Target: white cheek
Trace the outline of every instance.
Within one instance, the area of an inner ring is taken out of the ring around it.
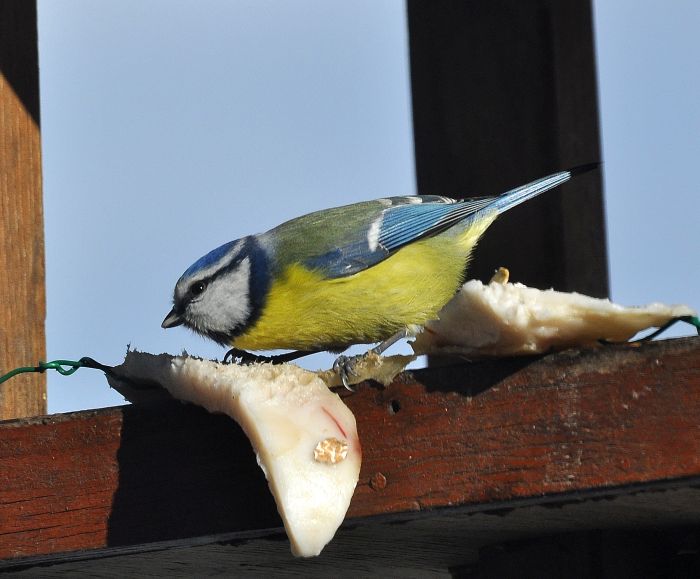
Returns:
[[[249,259],[245,258],[241,263],[239,267],[225,276],[221,276],[212,281],[201,301],[194,304],[193,312],[207,329],[220,332],[227,332],[238,325],[246,322],[251,314],[249,291],[250,267]]]

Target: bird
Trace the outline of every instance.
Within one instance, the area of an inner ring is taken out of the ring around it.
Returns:
[[[292,350],[279,358],[283,362],[310,353],[324,351],[339,353],[354,344],[379,344],[371,350],[379,354],[436,316],[462,285],[472,251],[485,231],[500,214],[569,180],[574,175],[592,169],[597,163],[551,174],[496,196],[456,199],[432,195],[390,197],[316,211],[290,220],[266,232],[243,237],[217,247],[193,263],[179,278],[173,291],[173,307],[162,322],[163,329],[182,325],[228,348],[243,361],[273,360],[249,353],[253,351]],[[338,356],[335,367],[347,387],[349,377],[359,357]]]

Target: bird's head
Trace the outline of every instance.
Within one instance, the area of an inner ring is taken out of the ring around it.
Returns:
[[[265,275],[264,264],[255,261],[264,259],[264,254],[253,237],[247,237],[224,244],[198,260],[185,271],[176,284],[173,299],[173,307],[162,323],[163,329],[183,325],[202,335],[210,338],[222,345],[227,345],[252,322],[260,305],[260,296],[252,295],[260,286],[260,277]]]

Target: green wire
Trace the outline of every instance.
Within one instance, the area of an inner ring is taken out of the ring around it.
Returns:
[[[43,373],[47,370],[55,370],[61,374],[61,375],[68,376],[74,373],[80,368],[85,366],[84,361],[60,360],[56,360],[49,362],[40,361],[36,367],[20,367],[13,370],[0,377],[0,384],[19,374],[33,372]]]
[[[693,316],[681,316],[670,320],[666,323],[650,334],[639,339],[631,341],[631,343],[649,341],[656,337],[680,321],[693,325],[696,329],[699,336],[700,334],[700,318]]]
[[[692,325],[696,328],[698,334],[700,335],[700,318],[696,316],[689,316],[685,318],[680,318],[684,321]]]

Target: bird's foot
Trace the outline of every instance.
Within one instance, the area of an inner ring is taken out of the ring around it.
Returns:
[[[295,351],[277,355],[270,356],[256,355],[244,350],[232,348],[225,355],[223,359],[223,363],[236,363],[242,365],[247,365],[255,363],[261,363],[282,364],[316,352],[306,351]]]
[[[367,354],[360,354],[362,355],[349,356],[341,355],[337,357],[333,365],[333,370],[339,375],[344,386],[349,391],[354,392],[354,388],[351,387],[349,380],[351,376],[357,377],[359,374],[357,370],[357,365],[365,359]]]
[[[232,348],[224,354],[223,362],[224,364],[233,363],[233,364],[246,365],[256,363],[269,361],[267,356],[259,356],[243,350]]]
[[[333,369],[340,377],[342,382],[346,389],[354,392],[354,389],[349,385],[349,376],[359,377],[360,373],[358,366],[365,363],[370,356],[380,357],[388,348],[398,341],[409,336],[415,335],[419,330],[419,326],[410,326],[399,331],[363,354],[352,356],[339,355],[333,365]]]

